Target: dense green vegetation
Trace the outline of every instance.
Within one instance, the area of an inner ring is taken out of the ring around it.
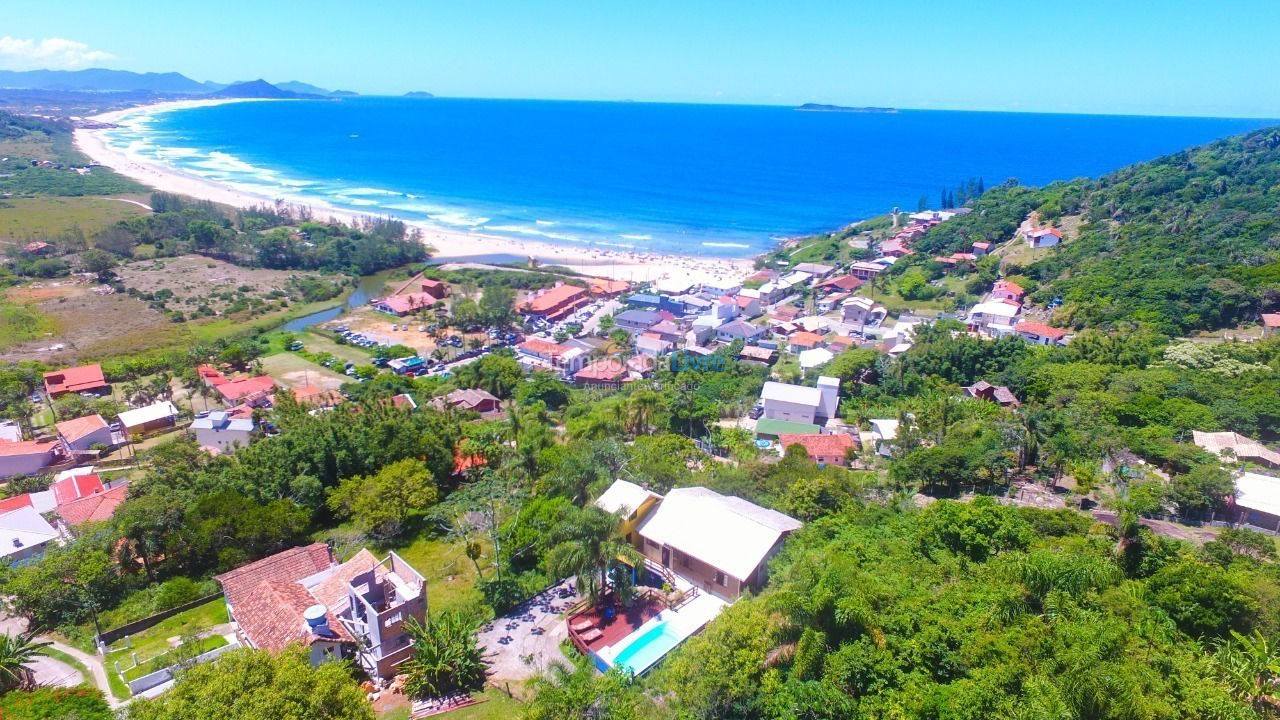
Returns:
[[[1258,314],[1280,308],[1280,258],[1273,243],[1280,221],[1280,131],[1273,128],[1225,139],[1120,170],[1097,179],[1054,183],[1042,188],[1027,188],[1011,182],[989,191],[972,204],[972,212],[933,228],[919,245],[923,256],[966,250],[974,240],[1001,242],[1010,239],[1018,224],[1033,210],[1047,224],[1068,216],[1080,216],[1079,235],[1027,268],[1009,268],[1013,274],[1024,273],[1041,285],[1031,298],[1038,303],[1061,297],[1064,305],[1054,316],[1055,322],[1076,327],[1113,327],[1125,322],[1149,322],[1170,335],[1254,322]],[[925,256],[912,262],[928,263]]]

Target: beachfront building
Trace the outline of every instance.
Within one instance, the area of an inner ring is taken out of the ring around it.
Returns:
[[[351,659],[378,683],[390,682],[398,666],[412,654],[412,640],[404,627],[411,618],[423,623],[426,613],[425,578],[393,552],[380,561],[365,548],[344,563],[338,563],[325,543],[317,543],[280,552],[215,577],[223,589],[226,604],[238,637],[249,647],[278,652],[295,645],[305,647],[314,666],[330,658]]]
[[[590,296],[586,288],[560,283],[553,287],[533,296],[520,306],[520,310],[526,315],[544,319],[551,322],[556,322],[565,318],[584,305],[590,302]]]

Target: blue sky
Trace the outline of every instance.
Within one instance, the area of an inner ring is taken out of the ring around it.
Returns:
[[[1127,0],[922,2],[918,0],[651,0],[627,3],[617,0],[315,0],[308,2],[221,0],[215,3],[61,0],[7,4],[0,28],[0,68],[105,66],[142,71],[178,71],[200,80],[300,79],[331,88],[394,94],[418,89],[451,96],[795,104],[807,101],[914,108],[1280,117],[1280,54],[1272,34],[1280,12],[1273,0]]]

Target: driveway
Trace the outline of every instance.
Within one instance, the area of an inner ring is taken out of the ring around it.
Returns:
[[[567,638],[567,626],[564,619],[564,612],[581,600],[571,580],[565,580],[547,588],[505,615],[484,626],[477,636],[477,640],[485,650],[485,657],[490,663],[490,682],[498,686],[516,685],[517,689],[521,683],[555,662],[568,663],[558,645]]]
[[[71,666],[49,657],[39,656],[26,666],[33,671],[36,683],[41,686],[75,687],[84,681],[83,675]]]
[[[93,676],[92,683],[103,692],[110,707],[115,708],[123,704],[111,695],[106,673],[100,658],[83,652],[51,637],[37,636],[38,640],[51,642],[53,648],[73,657],[90,670]],[[49,658],[41,658],[30,666],[37,672],[37,679],[44,683],[41,677],[41,673],[52,680],[62,680],[51,684],[77,685],[85,680],[80,673],[62,662]],[[17,634],[26,630],[27,622],[24,618],[9,616],[0,612],[0,633],[9,634]],[[72,672],[76,681],[70,682]]]

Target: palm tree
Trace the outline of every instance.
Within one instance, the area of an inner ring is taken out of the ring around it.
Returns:
[[[662,399],[657,393],[650,389],[640,389],[633,393],[627,402],[627,424],[631,433],[637,435],[650,432],[657,414],[662,404]]]
[[[44,655],[44,648],[49,647],[51,642],[35,642],[35,633],[25,632],[17,635],[5,634],[0,637],[0,692],[33,685],[34,679],[30,670],[26,666],[37,656]]]
[[[558,577],[576,575],[590,602],[594,604],[600,599],[607,584],[608,569],[617,560],[632,565],[643,563],[643,556],[619,534],[619,518],[594,506],[589,506],[571,511],[552,529],[551,536],[554,544],[546,558],[548,570]]]
[[[1267,715],[1280,705],[1280,646],[1271,642],[1259,631],[1255,630],[1253,634],[1246,636],[1232,630],[1232,638],[1219,642],[1214,657],[1219,676],[1225,681],[1231,693],[1238,699],[1249,704],[1261,714]]]
[[[1024,406],[1018,412],[1018,420],[1021,427],[1021,436],[1019,442],[1019,469],[1022,470],[1037,461],[1041,444],[1045,438],[1046,432],[1043,425],[1040,411]]]

